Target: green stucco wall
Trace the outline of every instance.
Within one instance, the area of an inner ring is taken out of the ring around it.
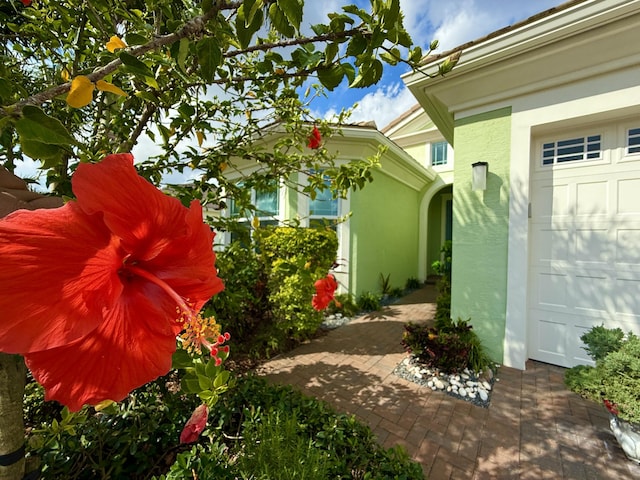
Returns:
[[[350,266],[351,276],[349,288],[350,293],[356,296],[364,292],[380,293],[380,274],[389,275],[392,286],[404,288],[407,278],[418,276],[418,215],[419,205],[418,192],[385,174],[376,170],[373,182],[366,185],[363,190],[351,193],[350,207],[353,214],[350,220]]]
[[[471,318],[473,327],[494,360],[502,362],[506,312],[509,181],[511,108],[505,108],[461,119],[455,123],[455,155],[453,199],[452,303],[452,318]],[[478,161],[488,161],[487,189],[483,191],[471,191],[472,164]]]

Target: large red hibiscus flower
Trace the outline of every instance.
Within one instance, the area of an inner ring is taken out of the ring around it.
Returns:
[[[22,354],[34,376],[45,388],[47,400],[56,400],[73,410],[108,399],[120,401],[132,390],[168,372],[176,345],[176,337],[188,322],[201,320],[196,314],[209,298],[223,289],[222,281],[217,276],[212,245],[214,234],[203,222],[201,205],[195,201],[187,209],[176,199],[166,195],[137,174],[130,154],[109,155],[98,164],[81,164],[71,180],[76,199],[56,209],[14,212],[0,221],[0,352]]]

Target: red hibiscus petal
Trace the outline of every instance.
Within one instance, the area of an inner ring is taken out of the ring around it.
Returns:
[[[106,314],[104,323],[84,338],[63,347],[25,355],[26,362],[35,379],[44,386],[47,400],[56,400],[75,412],[85,404],[94,405],[104,400],[121,401],[132,390],[167,373],[171,367],[171,361],[176,345],[175,337],[182,326],[168,318],[166,313],[169,303],[155,304],[146,296],[154,287],[138,279],[132,279],[136,284],[127,289],[127,294]]]
[[[79,205],[89,214],[100,212],[104,214],[105,225],[116,235],[121,238],[123,246],[137,261],[150,260],[160,253],[173,239],[187,235],[185,217],[188,209],[175,198],[166,195],[146,180],[138,175],[133,164],[133,156],[129,154],[114,154],[106,157],[98,164],[80,164],[72,179],[73,190],[77,197]]]
[[[143,262],[140,266],[170,284],[173,289],[184,298],[188,298],[194,305],[197,311],[213,295],[220,292],[224,287],[222,282],[217,276],[217,271],[215,267],[215,254],[213,250],[213,242],[214,234],[207,225],[203,224],[202,215],[202,206],[195,200],[187,211],[185,222],[187,229],[185,235],[176,239],[165,247],[157,256],[148,262]]]
[[[307,146],[312,149],[317,149],[321,146],[321,142],[322,138],[320,132],[317,127],[318,126],[314,126],[312,133],[308,139],[308,143]]]
[[[32,211],[18,211],[0,220],[0,309],[2,320],[0,324],[0,351],[11,353],[27,353],[61,346],[82,337],[97,327],[102,320],[102,309],[115,301],[123,288],[116,271],[123,258],[117,239],[111,236],[101,220],[101,216],[84,214],[73,201],[63,207]]]

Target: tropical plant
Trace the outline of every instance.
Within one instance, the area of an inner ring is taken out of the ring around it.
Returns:
[[[436,320],[435,326],[411,323],[406,324],[402,339],[402,343],[406,350],[414,356],[416,360],[430,367],[436,368],[444,372],[451,373],[461,371],[467,368],[475,372],[481,372],[491,365],[491,361],[474,331],[468,320],[459,319],[455,322],[450,319],[441,318]]]
[[[382,299],[380,295],[375,293],[369,292],[362,292],[357,298],[356,304],[360,310],[366,312],[377,311],[381,309],[381,301]]]

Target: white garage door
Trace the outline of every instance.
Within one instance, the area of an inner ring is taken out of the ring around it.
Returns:
[[[640,119],[630,122],[603,126],[542,139],[537,143],[531,185],[528,351],[530,358],[566,367],[591,361],[582,347],[580,336],[593,326],[602,324],[640,333]]]

